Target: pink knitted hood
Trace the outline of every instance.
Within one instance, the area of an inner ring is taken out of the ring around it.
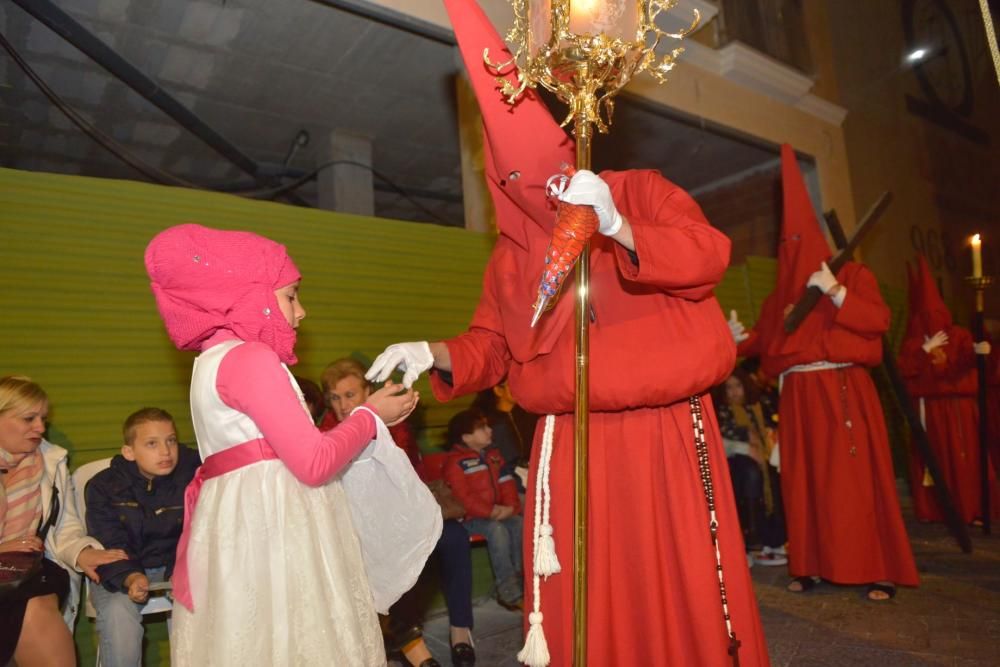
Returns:
[[[145,263],[159,310],[169,336],[178,349],[201,350],[201,343],[220,330],[228,330],[243,340],[263,342],[273,349],[282,361],[290,365],[298,361],[293,352],[297,334],[280,311],[274,291],[300,279],[301,275],[282,245],[251,232],[217,230],[189,222],[169,228],[158,234],[149,244],[145,253]]]

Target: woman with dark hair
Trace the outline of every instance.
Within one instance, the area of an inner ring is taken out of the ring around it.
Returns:
[[[716,392],[717,414],[729,465],[740,523],[748,555],[748,563],[775,566],[787,564],[784,545],[786,537],[778,471],[771,461],[776,458],[776,415],[761,399],[760,389],[747,371],[738,366]],[[759,549],[760,553],[754,557],[749,553]]]

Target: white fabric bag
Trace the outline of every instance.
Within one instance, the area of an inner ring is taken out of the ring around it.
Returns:
[[[418,477],[405,453],[396,445],[383,421],[375,414],[377,429],[376,438],[342,473],[341,482],[348,499],[355,530],[360,543],[365,569],[373,595],[375,610],[382,614],[414,585],[441,534],[443,521],[440,507],[429,489]]]

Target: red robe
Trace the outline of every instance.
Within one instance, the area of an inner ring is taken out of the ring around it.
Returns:
[[[988,439],[991,459],[994,469],[994,473],[1000,471],[1000,348],[998,343],[991,340],[992,350],[987,360],[987,405]]]
[[[981,516],[978,387],[977,366],[971,333],[963,327],[951,325],[944,328],[949,338],[949,343],[929,354],[922,349],[922,336],[911,337],[903,342],[899,357],[899,368],[916,409],[923,403],[927,436],[959,517],[965,524]],[[925,486],[925,463],[919,451],[914,446],[911,450],[910,483],[916,516],[922,521],[942,521],[943,517],[931,486]],[[995,517],[999,491],[991,468],[992,496]]]
[[[841,309],[825,296],[796,332],[786,336],[780,329],[786,304],[772,295],[765,300],[757,329],[739,348],[741,355],[762,355],[762,368],[773,377],[796,365],[822,361],[854,364],[844,368],[785,374],[779,404],[779,432],[782,489],[787,521],[789,570],[792,576],[819,576],[840,584],[859,584],[885,580],[905,585],[918,585],[918,576],[899,506],[882,406],[866,367],[876,366],[881,360],[881,337],[889,325],[889,310],[882,299],[874,275],[860,264],[849,262],[838,272],[838,281],[848,289]]]
[[[736,357],[731,335],[712,291],[728,264],[729,240],[707,223],[691,197],[653,171],[605,173],[617,206],[633,227],[638,264],[618,243],[597,234],[592,241],[591,298],[595,318],[591,326],[589,460],[588,665],[724,665],[730,662],[706,502],[698,467],[687,396],[700,395],[703,402],[729,607],[744,666],[769,664],[751,583],[721,440],[706,389],[727,377]],[[555,307],[532,330],[529,325],[548,232],[526,224],[521,239],[500,235],[485,274],[483,292],[469,331],[447,342],[453,367],[451,377],[432,373],[432,387],[441,401],[496,385],[509,371],[508,383],[519,404],[533,413],[556,415],[550,481],[555,545],[563,571],[541,582],[541,607],[553,666],[571,665],[573,632],[573,435],[574,379],[573,286],[565,285]],[[542,418],[533,445],[525,515],[526,617],[533,606],[531,540]]]

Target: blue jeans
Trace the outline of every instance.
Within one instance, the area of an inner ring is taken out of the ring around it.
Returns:
[[[141,609],[145,605],[135,603],[128,597],[127,592],[110,592],[102,586],[90,583],[88,593],[97,612],[96,627],[99,636],[100,658],[102,667],[139,667],[142,663],[142,642],[144,630],[142,623]],[[164,581],[165,567],[145,569],[145,574],[151,583]]]
[[[495,578],[498,596],[508,602],[515,602],[523,598],[523,587],[520,576],[522,571],[522,543],[523,521],[521,516],[516,515],[501,521],[479,518],[464,521],[464,525],[469,534],[481,534],[486,538],[488,551]]]

